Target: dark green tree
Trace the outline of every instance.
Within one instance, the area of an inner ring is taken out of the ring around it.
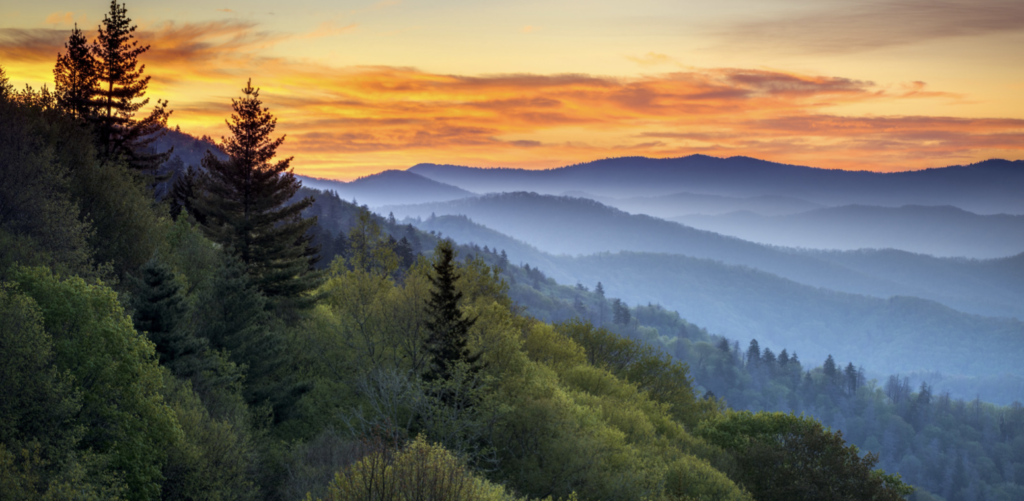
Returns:
[[[58,55],[57,62],[53,71],[55,79],[55,92],[58,106],[67,113],[76,119],[85,120],[91,115],[98,84],[96,61],[85,36],[76,24],[69,39],[65,44],[66,52]]]
[[[427,319],[426,326],[428,332],[425,349],[432,359],[425,376],[427,381],[447,380],[451,379],[459,362],[472,365],[479,360],[479,354],[471,355],[467,347],[468,332],[476,319],[465,318],[459,306],[459,302],[462,298],[462,293],[456,290],[455,284],[459,277],[455,264],[455,251],[450,240],[440,240],[435,250],[433,267],[434,273],[429,278],[433,288],[426,306]]]
[[[273,408],[275,421],[283,421],[293,405],[308,388],[304,385],[296,383],[295,375],[283,370],[288,362],[283,338],[279,330],[273,329],[273,319],[265,307],[267,300],[246,272],[244,264],[232,256],[225,256],[223,262],[210,279],[209,284],[198,293],[191,320],[195,335],[208,339],[212,348],[226,353],[229,360],[245,370],[245,383],[242,394],[245,400],[252,405],[270,404]]]
[[[250,81],[240,98],[232,100],[234,112],[227,124],[233,136],[223,139],[222,147],[230,158],[224,162],[208,151],[202,162],[207,171],[202,184],[203,191],[194,204],[207,236],[232,251],[245,265],[255,284],[274,305],[284,303],[297,307],[311,307],[315,299],[307,293],[320,285],[320,274],[313,269],[319,259],[318,249],[309,245],[313,237],[307,232],[316,222],[316,217],[302,219],[301,212],[313,204],[313,199],[308,197],[294,203],[289,203],[302,184],[292,174],[289,158],[273,162],[277,149],[286,137],[270,138],[278,120],[262,105],[258,89],[253,88]]]
[[[153,257],[140,268],[138,277],[130,277],[133,286],[132,305],[134,309],[133,320],[136,329],[146,334],[154,343],[161,364],[166,365],[186,352],[201,351],[202,346],[184,346],[185,339],[178,327],[185,313],[184,297],[180,285],[175,279],[173,271],[156,257]]]
[[[149,99],[144,97],[151,77],[143,75],[145,67],[137,59],[151,47],[139,45],[133,34],[137,27],[132,25],[125,6],[112,0],[109,12],[105,15],[96,40],[90,48],[95,62],[96,92],[90,101],[92,109],[89,118],[97,135],[99,153],[102,159],[107,160],[123,157],[133,169],[154,170],[169,158],[170,151],[160,154],[148,153],[148,148],[161,134],[171,113],[167,108],[167,101],[160,99],[145,118],[137,119],[136,114],[149,103]],[[78,61],[75,65],[85,65],[84,61]],[[69,49],[68,57],[74,55]]]

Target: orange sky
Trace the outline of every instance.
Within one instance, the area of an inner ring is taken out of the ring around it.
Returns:
[[[169,99],[173,124],[192,134],[224,135],[231,102],[250,76],[288,137],[280,153],[293,156],[297,173],[345,180],[391,168],[403,169],[420,162],[546,168],[614,156],[742,155],[815,167],[893,171],[969,163],[993,157],[1024,160],[1024,2],[997,0],[935,2],[908,0],[875,3],[778,1],[728,2],[713,8],[685,2],[688,10],[668,1],[523,3],[512,11],[490,4],[449,1],[430,4],[390,2],[356,3],[295,2],[286,12],[268,13],[281,3],[224,2],[224,6],[184,0],[171,6],[164,2],[128,3],[129,14],[140,27],[137,36],[153,48],[141,58],[152,78],[149,97]],[[45,0],[18,9],[0,6],[0,62],[17,85],[52,83],[52,66],[74,22],[93,28],[109,7],[106,2]]]

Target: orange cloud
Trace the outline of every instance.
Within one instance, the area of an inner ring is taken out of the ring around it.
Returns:
[[[297,157],[294,164],[300,173],[348,179],[390,168],[404,168],[419,162],[545,168],[623,154],[667,157],[701,153],[723,156],[745,155],[783,162],[829,168],[884,170],[907,170],[970,162],[992,157],[1024,159],[1024,120],[1008,118],[960,118],[937,116],[841,116],[828,110],[837,105],[920,99],[962,99],[955,95],[930,90],[921,82],[885,86],[859,79],[734,68],[693,69],[633,78],[572,74],[515,74],[474,76],[432,73],[411,68],[372,66],[340,68],[270,55],[275,45],[303,36],[262,31],[254,24],[238,20],[193,24],[162,23],[137,35],[153,48],[142,57],[152,78],[150,97],[170,98],[174,123],[195,134],[225,135],[224,119],[230,115],[230,100],[251,76],[266,104],[279,118],[279,131],[289,136],[280,152]],[[65,30],[1,30],[0,59],[15,67],[50,67],[68,34]]]

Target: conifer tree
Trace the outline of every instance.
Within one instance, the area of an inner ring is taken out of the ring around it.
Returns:
[[[137,119],[136,114],[149,103],[149,98],[144,98],[151,76],[143,76],[145,65],[140,65],[138,57],[149,49],[148,45],[140,46],[133,36],[136,27],[127,16],[127,8],[112,0],[110,8],[99,28],[99,34],[91,49],[95,64],[96,87],[90,117],[97,135],[99,153],[104,160],[122,157],[134,168],[149,171],[158,167],[169,158],[171,151],[160,154],[151,154],[146,152],[147,147],[158,138],[165,127],[171,113],[167,108],[167,101],[159,99],[146,118]],[[80,60],[76,65],[86,64]],[[69,57],[73,55],[69,47]]]
[[[424,379],[431,381],[451,379],[459,361],[472,365],[479,359],[479,354],[471,356],[467,347],[468,331],[476,320],[464,318],[458,304],[463,294],[455,289],[455,283],[459,277],[455,264],[455,253],[451,241],[440,240],[435,251],[433,268],[435,273],[428,278],[433,286],[426,308],[428,319],[425,324],[428,332],[425,349],[433,358]]]
[[[319,261],[318,249],[311,246],[312,235],[307,232],[316,222],[316,217],[302,218],[301,212],[313,204],[313,199],[308,197],[294,203],[289,203],[301,186],[290,168],[291,157],[273,162],[277,149],[286,137],[270,138],[278,120],[262,105],[258,89],[252,88],[250,79],[240,98],[232,100],[234,112],[227,124],[233,136],[223,139],[222,147],[230,158],[223,162],[208,151],[202,162],[207,171],[202,184],[203,191],[194,205],[208,237],[230,249],[245,265],[260,291],[276,303],[286,302],[297,307],[310,307],[314,301],[307,293],[320,284],[320,274],[314,270],[314,264]]]
[[[823,365],[823,370],[824,374],[829,381],[833,383],[836,382],[839,373],[835,362],[832,356],[830,354]]]
[[[13,86],[10,84],[9,79],[4,68],[0,65],[0,99],[7,99],[13,92]]]
[[[85,36],[76,24],[69,39],[65,44],[66,53],[58,54],[57,62],[53,71],[55,79],[55,90],[57,105],[70,115],[80,120],[86,120],[91,114],[98,83],[97,78],[97,65]]]

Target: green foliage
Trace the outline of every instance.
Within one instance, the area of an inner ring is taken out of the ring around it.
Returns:
[[[171,377],[165,377],[165,397],[181,428],[184,439],[175,443],[168,451],[168,459],[163,469],[164,480],[162,484],[160,498],[164,500],[189,500],[198,499],[237,500],[256,499],[257,493],[254,478],[257,459],[254,443],[247,418],[244,414],[220,419],[212,417],[197,395],[192,392],[190,384],[180,382]]]
[[[819,422],[790,414],[737,412],[730,411],[722,415],[703,422],[697,430],[698,435],[734,454],[737,471],[734,477],[760,501],[782,500],[835,500],[858,499],[901,500],[914,490],[902,482],[898,475],[891,476],[873,468],[879,457],[875,454],[869,453],[861,457],[856,446],[846,446],[841,433],[828,431]]]
[[[0,248],[0,279],[13,264],[49,266],[62,272],[90,275],[91,251],[87,243],[92,231],[88,224],[80,220],[80,212],[72,195],[71,166],[62,159],[60,139],[56,137],[64,132],[73,133],[70,142],[74,143],[75,126],[59,114],[39,106],[0,99]]]
[[[113,291],[103,285],[89,285],[79,278],[59,279],[43,268],[24,268],[17,271],[14,278],[19,288],[39,305],[46,332],[52,337],[57,370],[69,372],[81,394],[82,407],[75,417],[75,425],[85,428],[79,448],[109,455],[110,468],[121,473],[127,486],[129,499],[152,499],[159,493],[162,466],[166,459],[166,448],[179,440],[181,432],[171,410],[159,395],[163,387],[162,375],[155,358],[153,344],[136,332]]]
[[[430,444],[421,436],[399,451],[390,451],[381,447],[354,464],[340,471],[330,485],[324,501],[357,501],[361,500],[400,501],[420,500],[427,501],[512,501],[516,499],[501,486],[490,482],[476,475],[453,455],[438,444]]]

